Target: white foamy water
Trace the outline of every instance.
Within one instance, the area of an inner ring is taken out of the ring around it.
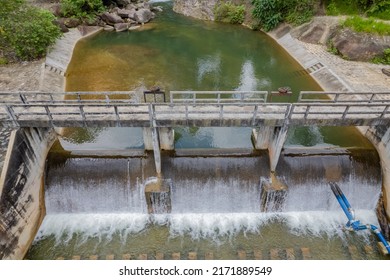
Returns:
[[[297,235],[320,236],[326,235],[330,237],[344,235],[343,228],[347,221],[346,216],[340,211],[326,212],[319,211],[303,212],[273,213],[265,213],[199,214],[170,214],[162,215],[130,214],[126,213],[120,214],[55,214],[46,216],[35,240],[37,241],[53,235],[58,242],[66,243],[76,234],[81,237],[82,242],[92,238],[97,238],[101,240],[109,240],[118,235],[123,243],[134,234],[138,234],[152,227],[168,227],[171,237],[189,235],[193,240],[205,239],[218,240],[222,237],[233,237],[241,233],[247,234],[249,233],[262,235],[263,229],[273,223],[280,223],[285,225],[290,233]],[[358,210],[355,215],[365,224],[378,224],[374,211]],[[369,235],[368,230],[358,234]]]

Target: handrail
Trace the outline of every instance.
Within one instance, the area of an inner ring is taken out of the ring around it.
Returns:
[[[207,102],[214,103],[242,102],[259,102],[266,103],[268,95],[268,91],[170,91],[170,102],[173,103],[209,103]],[[174,98],[179,97],[181,98]]]
[[[336,103],[332,104],[322,103],[221,103],[202,103],[198,104],[178,103],[107,103],[103,100],[98,103],[60,104],[47,103],[43,104],[6,104],[0,105],[0,122],[10,122],[15,126],[58,126],[66,124],[80,126],[87,124],[94,126],[100,126],[106,123],[118,125],[124,123],[129,126],[170,126],[174,125],[221,126],[235,126],[239,121],[242,126],[256,126],[263,123],[273,126],[298,124],[303,125],[309,125],[313,124],[322,125],[332,122],[336,125],[351,125],[359,123],[374,123],[380,121],[384,123],[390,122],[390,102],[386,103]]]
[[[135,91],[120,91],[98,92],[40,92],[36,91],[32,92],[0,92],[0,104],[9,103],[21,104],[29,105],[49,102],[54,104],[57,103],[100,103],[103,99],[106,103],[119,102],[125,103],[128,102],[136,102],[137,96]]]
[[[381,102],[390,102],[390,92],[333,92],[311,91],[301,91],[298,97],[298,102],[315,102],[334,103],[357,102],[357,103],[362,102],[374,103]]]

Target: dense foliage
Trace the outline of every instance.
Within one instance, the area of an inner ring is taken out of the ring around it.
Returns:
[[[339,15],[343,14],[350,15],[364,15],[374,17],[381,19],[386,19],[390,20],[390,0],[327,0],[327,15]]]
[[[103,11],[104,10],[104,6],[102,0],[61,0],[61,9],[63,14],[68,17],[85,18],[89,18],[93,17],[98,13]]]
[[[253,16],[260,21],[261,26],[264,30],[268,31],[274,28],[281,22],[285,21],[295,25],[301,24],[311,19],[314,14],[314,7],[317,1],[315,0],[252,0],[252,4],[254,5]]]
[[[245,7],[242,5],[235,5],[230,2],[226,2],[228,3],[222,3],[218,5],[215,6],[214,12],[215,20],[217,21],[234,24],[242,24],[245,18]]]
[[[3,53],[1,55],[3,57],[5,52],[12,53],[18,58],[22,59],[29,60],[41,57],[45,55],[48,47],[54,43],[61,33],[58,27],[52,22],[56,19],[49,11],[30,6],[23,0],[3,0],[2,7],[0,11],[0,45]]]

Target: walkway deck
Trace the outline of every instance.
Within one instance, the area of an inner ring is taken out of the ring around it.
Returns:
[[[225,103],[220,97],[214,102],[204,103],[203,98],[199,103],[191,96],[187,102],[169,103],[137,103],[133,101],[134,92],[108,92],[104,93],[1,93],[3,102],[0,108],[0,121],[5,125],[16,127],[82,127],[86,126],[97,127],[172,127],[185,126],[208,127],[236,127],[281,126],[306,126],[310,125],[327,126],[355,126],[388,125],[390,121],[390,100],[388,100],[389,93],[358,93],[353,99],[350,94],[336,92],[334,93],[302,92],[297,103],[272,103],[243,101],[241,96],[235,100],[231,99]],[[330,95],[331,99],[323,99],[322,95]],[[66,94],[68,99],[63,98]]]

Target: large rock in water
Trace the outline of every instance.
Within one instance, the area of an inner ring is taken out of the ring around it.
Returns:
[[[342,56],[350,60],[359,61],[372,61],[373,58],[383,55],[384,50],[390,47],[390,36],[376,36],[371,34],[359,33],[353,31],[349,29],[341,29],[332,37],[331,41],[333,45]]]
[[[154,13],[153,13],[148,9],[141,9],[137,11],[136,11],[134,15],[134,19],[139,23],[141,24],[149,22],[153,17],[154,19]]]
[[[214,20],[214,8],[216,4],[220,0],[174,0],[174,5],[173,10],[178,13],[200,19],[205,20]]]
[[[127,31],[129,27],[129,24],[127,23],[118,23],[114,25],[115,31],[118,32]]]

